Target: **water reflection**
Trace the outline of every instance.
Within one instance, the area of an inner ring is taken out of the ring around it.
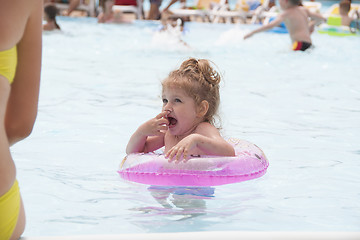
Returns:
[[[152,197],[159,203],[160,207],[144,207],[133,209],[152,215],[164,215],[171,216],[173,220],[179,221],[203,215],[206,215],[206,200],[214,198],[215,188],[209,187],[190,187],[168,186],[151,186],[147,188],[147,189]]]

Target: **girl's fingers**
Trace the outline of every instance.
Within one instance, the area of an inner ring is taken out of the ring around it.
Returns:
[[[169,158],[168,157],[170,153],[170,151],[169,151],[165,154],[165,158]]]
[[[157,119],[161,119],[162,118],[168,114],[168,111],[162,111],[162,112],[158,114],[155,118]]]
[[[182,147],[180,148],[179,149],[176,154],[176,162],[174,163],[178,163],[181,162],[181,158],[183,154],[183,148]]]
[[[154,134],[156,136],[163,136],[166,134],[163,132],[159,131]]]
[[[174,159],[174,157],[177,151],[177,149],[178,148],[174,147],[172,149],[171,148],[167,154],[167,157],[170,159],[167,161],[172,162]]]
[[[188,150],[185,148],[183,152],[183,161],[186,162],[188,161]]]
[[[158,131],[164,131],[168,130],[168,127],[163,125],[162,125],[158,127]]]
[[[157,121],[159,125],[164,125],[164,124],[168,125],[169,123],[169,122],[166,118],[162,118],[158,120]]]
[[[182,161],[186,162],[190,159],[187,158],[189,157],[188,153],[188,149],[185,147],[177,147],[175,146],[169,150],[165,155],[165,158],[168,158],[168,162],[172,162],[179,163]]]

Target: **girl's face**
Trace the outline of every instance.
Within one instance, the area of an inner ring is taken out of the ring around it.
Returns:
[[[168,111],[167,118],[169,122],[169,130],[171,134],[177,136],[190,134],[202,120],[197,111],[197,107],[193,98],[188,95],[184,90],[177,88],[173,88],[165,87],[162,94],[163,106],[162,111]]]

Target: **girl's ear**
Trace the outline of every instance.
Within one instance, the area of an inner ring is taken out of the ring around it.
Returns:
[[[198,107],[198,109],[197,116],[200,117],[204,117],[206,114],[209,108],[209,104],[208,101],[204,100],[203,100]]]

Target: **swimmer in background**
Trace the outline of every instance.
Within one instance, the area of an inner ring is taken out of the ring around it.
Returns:
[[[183,18],[171,14],[163,13],[162,16],[161,20],[162,26],[161,30],[163,31],[169,29],[170,27],[175,28],[177,28],[178,27],[180,32],[184,32],[184,22],[185,22]]]
[[[73,11],[75,11],[80,4],[80,0],[44,0],[44,4],[49,3],[64,3],[69,4],[69,5],[68,9],[62,12],[62,15],[66,16],[70,16]]]
[[[219,84],[221,80],[220,74],[211,66],[209,60],[190,58],[182,63],[179,69],[172,71],[166,79],[162,83],[162,99],[163,103],[162,112],[155,117],[147,121],[140,126],[131,137],[128,143],[126,150],[126,154],[143,152],[145,153],[154,151],[165,146],[165,156],[171,162],[178,163],[182,161],[186,162],[191,156],[206,155],[229,156],[235,156],[234,148],[220,136],[219,129],[215,127],[215,119],[220,101],[219,88]]]
[[[24,231],[25,225],[25,213],[18,182],[16,179],[16,170],[15,163],[11,155],[10,146],[27,137],[32,131],[37,114],[41,69],[42,26],[43,0],[28,0],[24,1],[10,0],[0,0],[0,22],[5,24],[0,24],[0,134],[0,239],[13,240],[18,239]]]
[[[353,25],[356,25],[356,20],[359,19],[359,13],[356,11],[355,10],[356,17],[353,17],[349,16],[349,14],[351,7],[351,2],[348,0],[342,0],[339,4],[339,12],[341,19],[341,25],[351,27],[349,26],[353,27]],[[358,25],[357,28],[359,28]]]
[[[169,40],[168,43],[172,41],[171,40],[175,40],[175,45],[178,41],[179,42],[189,49],[192,48],[183,40],[182,39],[182,35],[186,32],[184,26],[185,26],[184,22],[185,23],[184,19],[174,15],[167,13],[163,13],[161,18],[161,22],[160,33],[164,33],[168,35],[165,39]],[[163,35],[160,37],[164,37]]]
[[[43,30],[48,31],[56,30],[61,30],[59,25],[57,24],[56,20],[56,16],[59,12],[58,8],[53,4],[47,4],[44,8],[44,19],[46,22],[43,26]]]
[[[114,7],[115,1],[113,0],[104,0],[103,3],[103,12],[99,14],[98,19],[98,23],[132,23],[132,21],[125,18],[123,13],[119,11],[115,12],[112,9],[113,5]]]
[[[244,40],[259,32],[265,31],[277,26],[284,22],[286,27],[288,31],[293,45],[292,49],[295,51],[299,50],[304,51],[312,46],[312,42],[310,36],[313,30],[313,24],[309,22],[309,18],[313,19],[319,23],[327,21],[323,16],[317,13],[312,12],[302,6],[298,5],[302,2],[299,0],[279,0],[280,7],[284,11],[278,15],[273,21],[268,24],[254,30],[244,36]]]

